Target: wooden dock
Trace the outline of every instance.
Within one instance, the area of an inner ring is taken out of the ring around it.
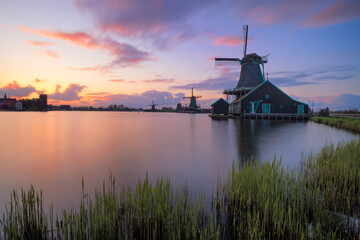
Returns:
[[[311,116],[311,114],[298,114],[268,113],[243,113],[245,114],[237,115],[232,114],[226,115],[222,115],[212,114],[208,115],[213,119],[221,120],[232,119],[264,119],[285,120],[308,120]]]

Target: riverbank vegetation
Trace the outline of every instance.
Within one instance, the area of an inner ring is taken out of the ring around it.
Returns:
[[[54,217],[52,210],[44,210],[41,191],[37,192],[32,188],[27,191],[22,190],[20,195],[12,191],[11,199],[2,218],[0,238],[9,239],[358,239],[360,230],[359,220],[360,194],[360,139],[337,145],[327,145],[319,153],[307,155],[296,169],[285,169],[278,158],[264,163],[250,162],[243,165],[234,162],[226,180],[218,182],[217,189],[213,195],[209,204],[205,203],[205,193],[191,194],[185,185],[177,189],[173,188],[169,178],[160,178],[153,184],[146,178],[137,184],[135,188],[127,187],[117,188],[114,177],[110,175],[108,183],[103,185],[102,191],[96,191],[93,197],[83,191],[79,209],[64,210],[60,216]]]
[[[311,118],[311,120],[317,123],[320,123],[328,125],[342,129],[348,130],[360,133],[360,118],[354,118],[334,117],[327,117],[315,116]]]

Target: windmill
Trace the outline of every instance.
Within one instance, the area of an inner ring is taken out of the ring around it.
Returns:
[[[264,63],[267,63],[268,59],[267,58],[269,54],[265,56],[261,57],[255,53],[248,54],[246,53],[247,49],[248,31],[248,25],[243,25],[244,41],[244,55],[242,59],[238,58],[215,58],[215,66],[234,66],[241,65],[241,70],[239,80],[236,88],[232,89],[225,89],[224,92],[227,96],[231,95],[235,95],[237,99],[243,96],[254,88],[261,83],[265,81],[264,68]]]
[[[191,88],[192,94],[192,96],[190,97],[183,97],[183,99],[190,99],[189,111],[190,110],[194,110],[198,108],[197,104],[196,103],[196,98],[200,98],[203,96],[194,96],[193,92],[193,88]]]
[[[151,105],[148,106],[151,106],[151,111],[154,112],[156,111],[155,106],[159,105],[158,104],[154,104],[154,102],[153,100]]]

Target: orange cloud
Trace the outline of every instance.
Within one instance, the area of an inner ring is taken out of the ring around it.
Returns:
[[[109,81],[113,82],[117,82],[117,83],[121,82],[125,82],[125,80],[121,79],[110,79]]]
[[[71,101],[80,100],[83,98],[78,94],[80,93],[86,88],[88,87],[84,85],[74,84],[70,84],[67,89],[66,89],[62,92],[60,92],[61,87],[62,86],[58,85],[56,87],[55,93],[51,94],[48,95],[48,98],[53,100],[66,101]]]
[[[150,83],[173,83],[174,81],[174,79],[168,79],[164,78],[162,79],[156,79],[144,80],[141,82]]]
[[[243,38],[238,37],[234,36],[219,36],[221,37],[217,37],[213,42],[213,45],[217,46],[222,45],[231,46],[235,46],[243,44],[244,42]]]
[[[71,69],[81,71],[98,71],[102,74],[109,74],[114,72],[111,70],[111,66],[95,66],[93,67],[85,67],[81,68],[73,67],[68,67]]]
[[[41,79],[43,80],[36,78],[34,79],[35,83],[41,83],[47,81],[45,79]]]
[[[68,41],[74,44],[85,47],[90,48],[96,48],[98,44],[95,39],[91,36],[83,32],[67,33],[50,31],[33,29],[32,28],[28,28],[24,26],[19,26],[19,28],[26,32],[33,34],[36,34],[51,38],[63,40]]]
[[[50,42],[36,41],[27,41],[27,44],[37,46],[48,46],[53,45],[55,44]]]
[[[44,53],[45,55],[53,58],[58,58],[59,57],[59,53],[56,51],[50,50],[46,50]]]

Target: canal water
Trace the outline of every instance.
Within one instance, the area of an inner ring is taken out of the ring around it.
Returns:
[[[0,215],[4,210],[5,202],[9,202],[11,190],[27,189],[33,184],[37,190],[42,188],[46,206],[52,202],[56,211],[65,208],[78,207],[81,195],[81,179],[85,179],[85,190],[91,193],[101,188],[103,180],[107,180],[110,172],[114,173],[118,187],[124,184],[133,186],[147,175],[153,181],[160,176],[169,176],[175,187],[186,183],[193,192],[201,190],[207,192],[207,196],[211,195],[212,186],[216,185],[218,177],[223,180],[234,162],[244,163],[254,158],[261,162],[281,156],[284,166],[295,167],[305,154],[317,151],[328,142],[336,143],[358,138],[356,134],[308,121],[234,120],[217,121],[211,119],[205,114],[153,113],[121,112],[0,112]]]

